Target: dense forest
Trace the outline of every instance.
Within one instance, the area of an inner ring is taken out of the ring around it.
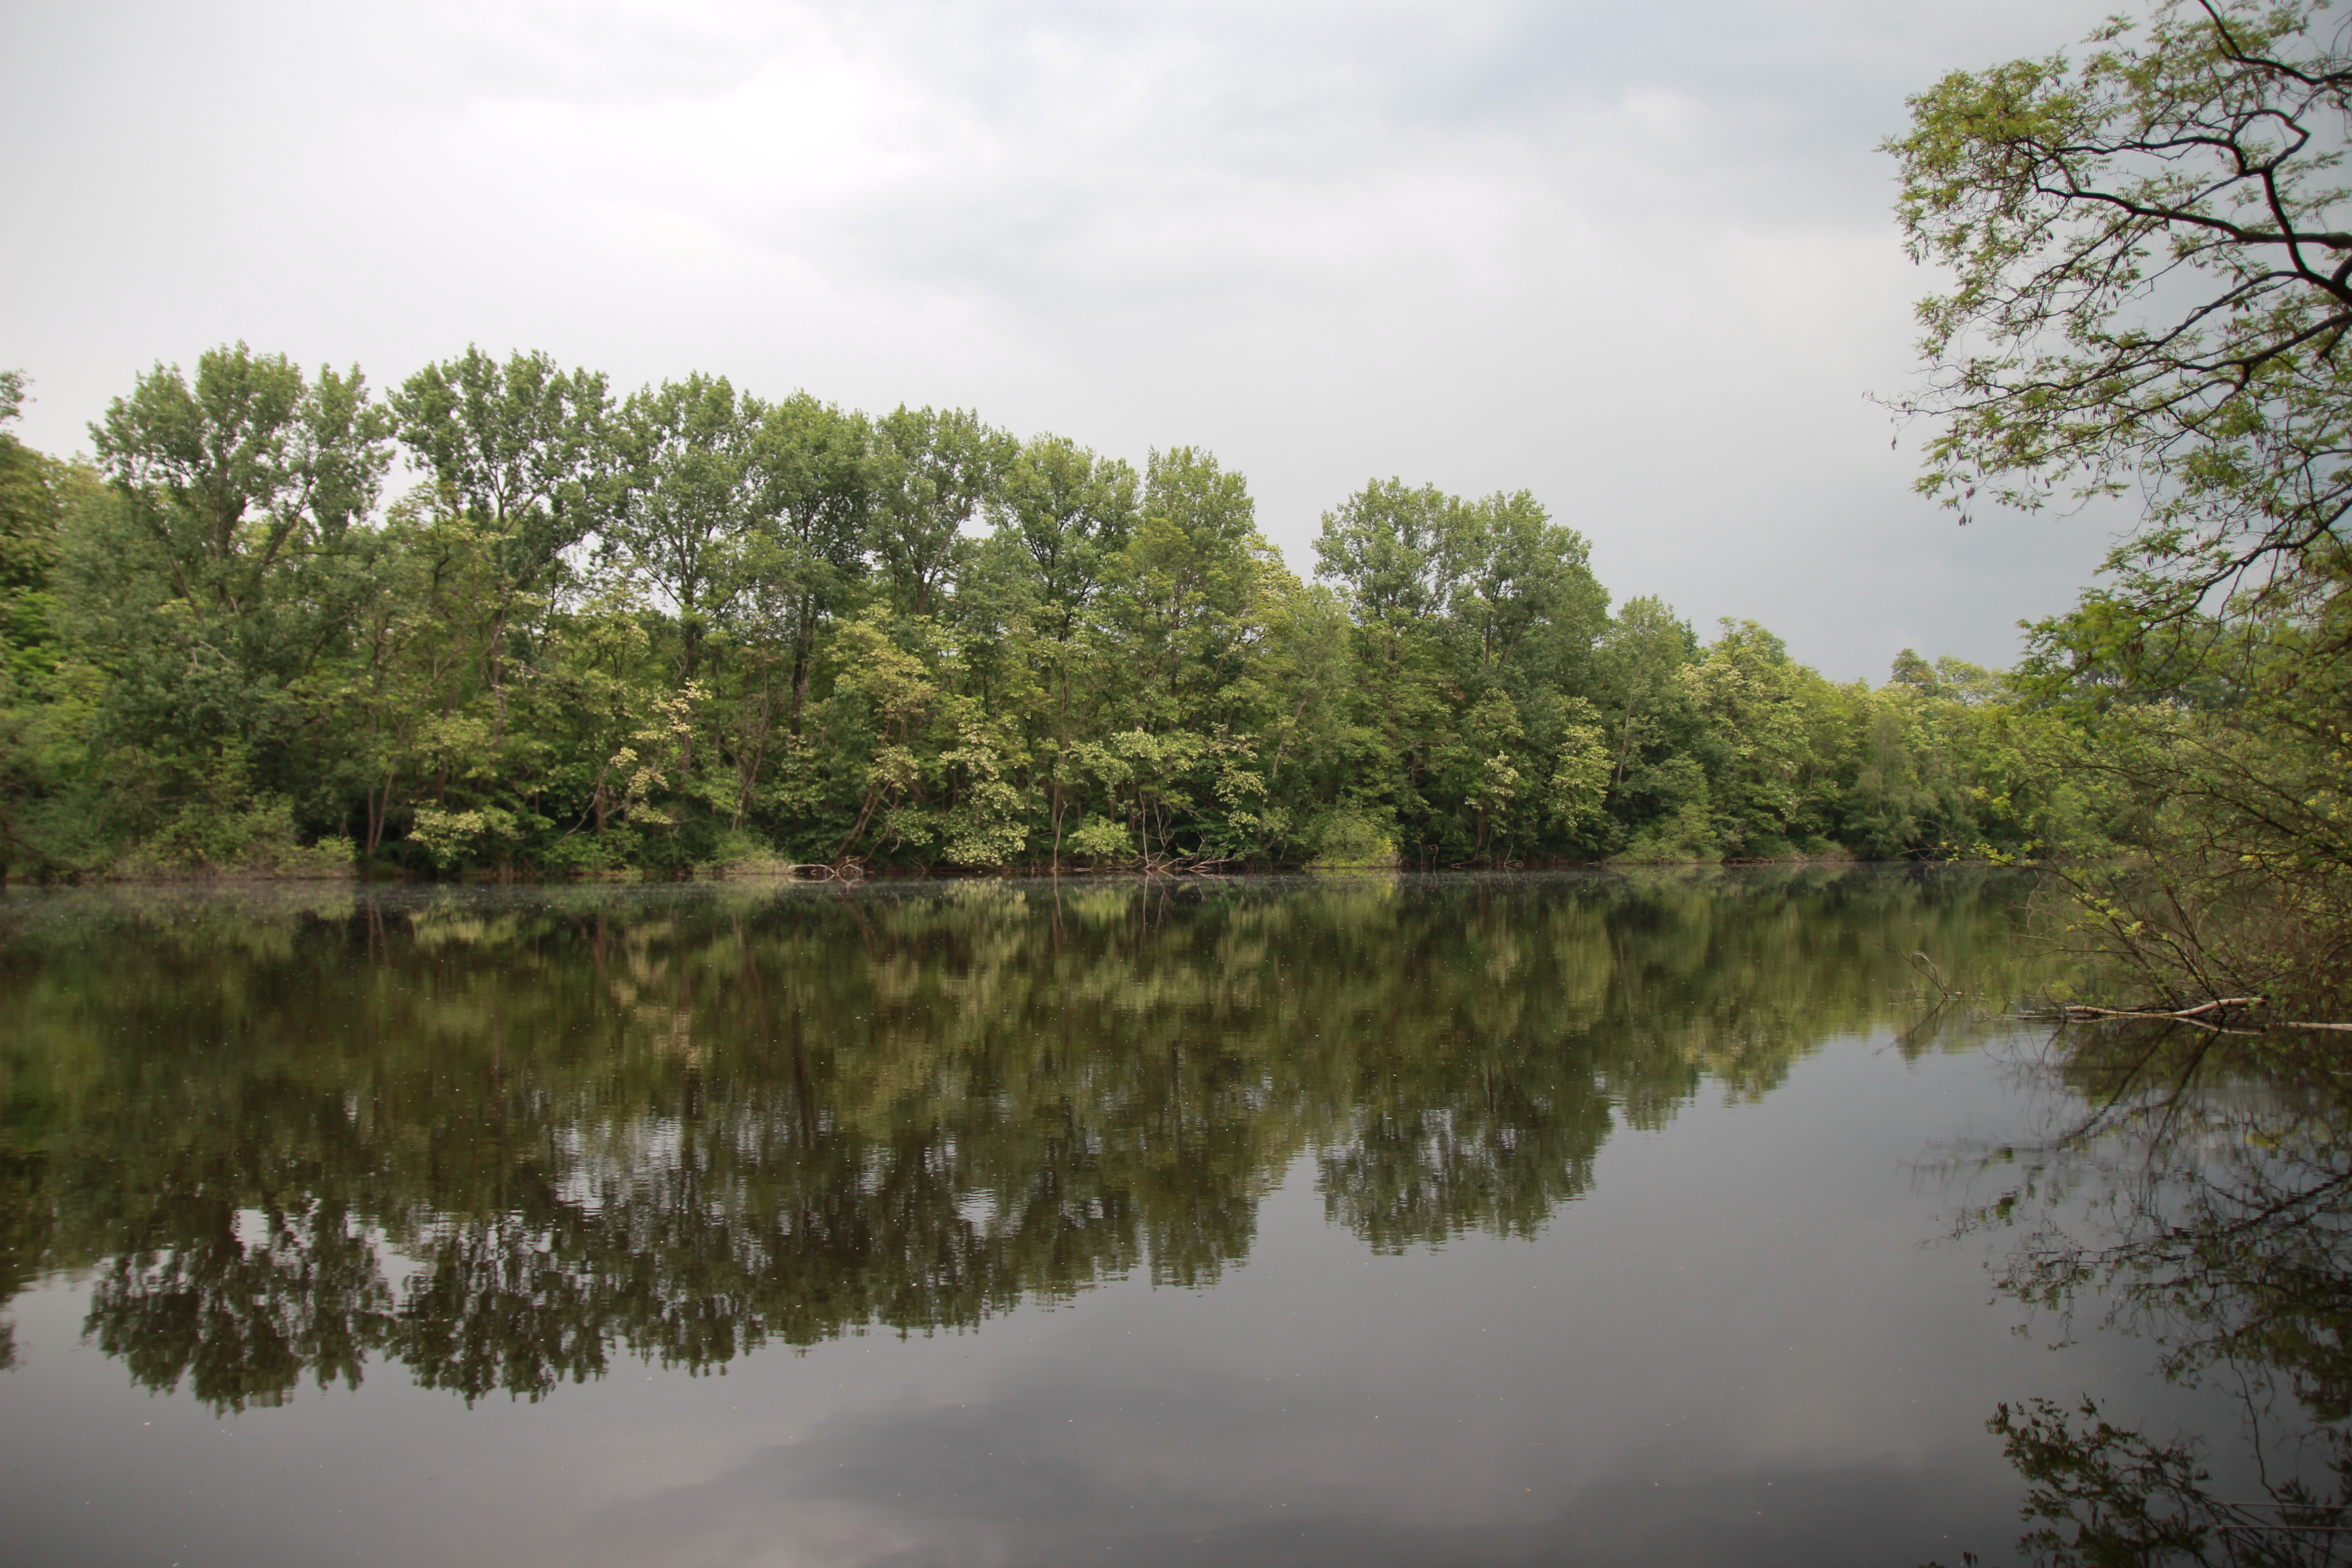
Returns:
[[[578,874],[1403,864],[1420,867],[1844,856],[2019,856],[2095,830],[2098,792],[2067,765],[2082,733],[1979,667],[1904,654],[1883,687],[1827,681],[1759,625],[1726,622],[1710,643],[1654,597],[1615,605],[1588,567],[1588,542],[1524,490],[1468,499],[1376,480],[1325,513],[1308,582],[1258,531],[1245,479],[1195,447],[1152,451],[1141,468],[1049,435],[1022,439],[964,411],[902,408],[873,417],[797,393],[772,403],[698,374],[620,396],[601,374],[469,349],[375,396],[357,369],[317,373],[238,344],[142,375],[91,428],[94,457],[63,460],[0,437],[0,868],[19,877],[254,873]],[[9,418],[27,391],[13,374],[0,391]]]

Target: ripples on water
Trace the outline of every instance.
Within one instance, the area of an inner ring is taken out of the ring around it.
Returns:
[[[2079,1522],[2085,1485],[2199,1552],[2335,1540],[2273,1495],[2294,1476],[2331,1498],[2340,1376],[2336,1082],[2313,1060],[2113,1034],[2047,1044],[2012,1016],[2053,976],[2014,873],[1809,870],[1714,875],[795,887],[121,894],[12,892],[0,899],[0,1297],[10,1298],[0,1507],[34,1560],[656,1562],[704,1563],[1916,1561],[2009,1549],[2021,1497]],[[2208,1465],[2249,1496],[2221,1499],[2164,1445],[2210,1430]],[[2092,1392],[2117,1438],[2069,1410]]]

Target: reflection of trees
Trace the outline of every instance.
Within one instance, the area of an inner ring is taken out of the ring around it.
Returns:
[[[92,1292],[88,1329],[104,1351],[123,1360],[136,1380],[149,1387],[173,1388],[185,1377],[197,1398],[219,1407],[277,1404],[309,1372],[322,1386],[336,1380],[356,1387],[366,1354],[385,1348],[391,1300],[373,1247],[347,1229],[347,1215],[321,1205],[298,1215],[270,1214],[266,1237],[241,1239],[236,1210],[178,1194],[164,1195],[127,1249],[103,1263]]]
[[[2018,1171],[1998,1200],[1970,1212],[1971,1226],[2013,1227],[2019,1235],[1997,1273],[2005,1293],[2064,1321],[2086,1305],[2157,1343],[2168,1379],[2228,1390],[2244,1414],[2231,1459],[2255,1480],[2212,1486],[2201,1440],[2159,1443],[2103,1421],[2091,1405],[2071,1413],[2041,1402],[2001,1409],[1991,1425],[2029,1484],[2028,1515],[2037,1522],[2021,1544],[2050,1563],[2314,1563],[2352,1560],[2352,1087],[2332,1050],[2283,1036],[2235,1036],[2178,1026],[2067,1031],[2050,1063],[2080,1117],[2042,1147],[1996,1152]]]
[[[2038,1398],[2017,1407],[2002,1405],[1987,1426],[2003,1438],[2006,1455],[2030,1486],[2023,1513],[2030,1527],[2018,1544],[2042,1563],[2070,1568],[2186,1563],[2228,1564],[2234,1568],[2312,1568],[2346,1560],[2345,1510],[2295,1475],[2263,1484],[2270,1496],[2256,1501],[2218,1491],[2192,1437],[2162,1444],[2103,1420],[2095,1404],[2086,1399],[2073,1411]]]
[[[1130,1270],[1186,1286],[1208,1283],[1252,1246],[1258,1201],[1300,1155],[1310,1155],[1330,1213],[1377,1248],[1397,1248],[1475,1228],[1526,1237],[1588,1185],[1614,1119],[1657,1126],[1711,1078],[1735,1096],[1759,1096],[1821,1040],[1912,1017],[1899,947],[2000,984],[2012,905],[2004,885],[1954,877],[1808,876],[1235,885],[1183,888],[963,884],[905,894],[694,889],[371,898],[284,912],[200,900],[47,900],[0,903],[0,1289],[59,1266],[93,1269],[89,1332],[142,1382],[228,1406],[275,1402],[306,1378],[355,1382],[369,1357],[395,1360],[427,1386],[537,1395],[626,1352],[709,1369],[772,1340],[803,1346],[848,1331],[968,1327],[1024,1298],[1059,1299]]]

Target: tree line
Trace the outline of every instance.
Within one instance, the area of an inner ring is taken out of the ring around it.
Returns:
[[[1759,625],[1727,622],[1707,644],[1655,597],[1611,605],[1581,536],[1524,490],[1471,499],[1374,480],[1325,514],[1307,581],[1259,532],[1245,479],[1198,447],[1153,450],[1141,468],[1047,434],[1022,439],[965,411],[904,407],[872,416],[799,393],[772,402],[699,373],[619,395],[602,374],[469,348],[376,395],[357,368],[317,372],[237,343],[140,376],[91,427],[92,455],[61,460],[0,432],[0,868],[32,877],[204,871],[579,874],[736,868],[865,870],[1462,864],[2021,854],[2091,830],[2100,804],[2066,767],[2075,730],[2021,706],[1998,673],[1906,653],[1883,686],[1825,680]],[[9,375],[0,405],[13,418],[26,389]]]

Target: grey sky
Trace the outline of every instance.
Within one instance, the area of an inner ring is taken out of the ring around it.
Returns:
[[[1880,678],[1899,647],[2006,662],[2017,618],[2063,608],[2105,546],[2104,526],[2082,520],[1987,518],[1964,530],[1907,490],[1915,462],[1865,393],[1899,391],[1911,374],[1909,300],[1932,281],[1898,254],[1879,139],[1903,125],[1903,100],[1945,69],[2066,46],[2095,22],[2107,0],[1907,5],[1837,0],[1078,5],[1072,0],[894,0],[858,5],[574,2],[28,5],[18,0],[0,74],[24,153],[0,268],[0,360],[34,378],[26,438],[63,452],[139,370],[227,340],[364,368],[379,386],[465,345],[541,348],[631,385],[701,368],[772,396],[798,386],[857,407],[955,403],[1025,434],[1048,428],[1139,460],[1150,446],[1203,445],[1248,474],[1265,529],[1304,573],[1319,512],[1376,474],[1475,492],[1527,487],[1593,540],[1596,569],[1616,595],[1660,593],[1707,631],[1719,615],[1760,619],[1832,676]]]

